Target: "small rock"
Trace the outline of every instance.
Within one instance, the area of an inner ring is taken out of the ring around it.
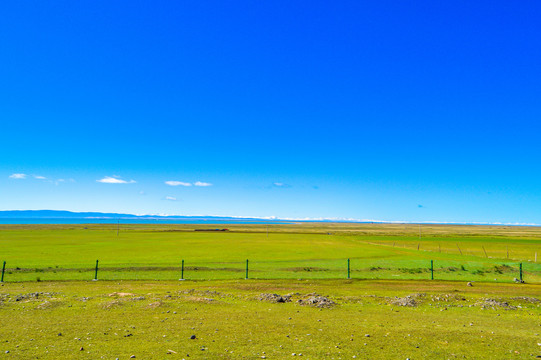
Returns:
[[[193,335],[189,338],[193,340],[194,339],[196,339],[196,335]]]
[[[62,336],[62,333],[58,333],[58,336]]]
[[[136,358],[136,356],[135,355],[131,355],[130,358]]]
[[[467,285],[468,286],[472,287],[474,285],[470,282],[468,282]]]
[[[82,347],[81,346],[80,351],[84,351],[84,348]]]
[[[6,355],[7,354],[11,352],[8,350],[5,351]]]
[[[295,353],[290,354],[293,356],[294,356],[298,355]]]
[[[365,334],[365,337],[370,337],[370,334]]]

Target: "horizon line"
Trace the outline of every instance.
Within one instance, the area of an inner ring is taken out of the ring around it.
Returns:
[[[400,224],[439,225],[450,225],[497,226],[541,226],[541,224],[535,223],[501,222],[478,222],[474,221],[468,222],[439,221],[433,220],[421,220],[417,221],[397,220],[358,219],[354,218],[327,218],[323,217],[313,218],[308,217],[302,218],[297,218],[270,216],[249,216],[227,215],[203,215],[199,214],[191,215],[150,213],[142,214],[136,214],[112,212],[107,213],[100,211],[80,211],[64,210],[42,209],[20,209],[16,210],[12,209],[10,210],[0,210],[0,214],[3,212],[14,212],[19,211],[23,212],[30,211],[49,211],[68,212],[76,214],[88,213],[114,214],[126,216],[141,217],[174,218],[177,217],[196,217],[201,218],[210,217],[214,218],[249,219],[272,221],[311,222],[331,222],[354,223]],[[97,217],[81,217],[89,219]],[[105,219],[110,219],[113,217],[102,217]]]

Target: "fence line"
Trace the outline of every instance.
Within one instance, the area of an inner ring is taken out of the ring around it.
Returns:
[[[435,280],[435,275],[443,275],[451,273],[462,275],[469,275],[468,279],[481,276],[492,272],[496,274],[503,275],[505,271],[508,275],[514,274],[519,276],[512,281],[524,283],[524,278],[523,263],[514,264],[510,265],[506,264],[498,265],[491,264],[494,268],[483,268],[472,270],[466,270],[463,263],[468,264],[468,262],[450,261],[443,260],[439,263],[460,265],[460,269],[449,265],[446,269],[442,264],[439,270],[434,268],[435,260],[417,260],[412,262],[426,265],[417,268],[407,267],[388,267],[374,266],[367,268],[352,269],[350,258],[342,260],[338,259],[327,260],[333,262],[344,261],[342,267],[336,267],[331,269],[312,267],[308,266],[282,269],[283,268],[257,268],[257,264],[267,264],[264,262],[255,262],[256,266],[253,272],[266,272],[275,274],[265,279],[287,279],[291,277],[283,275],[285,273],[314,272],[318,271],[331,273],[337,276],[308,277],[312,279],[337,279],[341,278],[352,279],[352,272],[384,272],[383,276],[388,278],[402,275],[400,274],[396,275],[396,271],[411,275],[420,275],[409,279],[424,279],[421,275],[425,272],[430,273],[425,279]],[[132,274],[125,279],[138,279],[138,271],[150,271],[159,272],[161,271],[180,272],[180,280],[187,280],[185,277],[185,270],[192,270],[192,274],[205,271],[215,274],[218,272],[224,273],[229,272],[243,271],[241,269],[231,268],[215,268],[198,266],[194,266],[186,268],[184,258],[180,263],[180,267],[160,267],[138,266],[126,268],[121,267],[99,268],[99,260],[95,261],[94,276],[92,280],[98,281],[98,270],[107,275],[101,278],[112,280],[116,280],[115,276],[111,276],[111,272],[116,273],[123,271],[122,274]],[[1,277],[0,282],[3,282],[7,271],[7,275],[31,274],[36,273],[44,273],[46,269],[23,269],[18,267],[15,269],[6,269],[7,262],[3,261]],[[92,270],[88,268],[57,268],[51,268],[53,273],[61,272],[72,273],[76,272],[80,273],[87,272]],[[249,259],[245,260],[245,275],[244,279],[249,280]],[[536,276],[531,272],[532,277],[538,279],[541,274],[541,267],[535,270]],[[355,279],[370,279],[375,277],[365,276],[356,276]],[[287,263],[298,264],[303,260],[288,260]],[[75,278],[62,278],[62,280],[85,280],[80,277]],[[444,276],[440,276],[436,280],[448,280]],[[194,275],[191,280],[197,280],[202,279]],[[203,278],[204,279],[220,279],[215,277]],[[29,281],[24,279],[14,281]],[[40,276],[35,279],[41,281]],[[218,264],[216,263],[203,263],[206,264]],[[318,262],[313,259],[312,262]],[[365,264],[370,261],[364,261]],[[451,280],[459,280],[455,278]]]

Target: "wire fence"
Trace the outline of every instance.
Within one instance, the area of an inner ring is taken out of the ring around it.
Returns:
[[[1,282],[87,280],[221,280],[244,279],[293,279],[297,280],[318,279],[383,279],[469,281],[496,282],[508,283],[515,282],[541,283],[541,263],[505,261],[488,263],[476,261],[384,259],[323,259],[272,261],[248,260],[232,262],[213,262],[182,260],[174,264],[107,263],[98,260],[59,266],[34,266],[22,264],[10,264],[4,261],[2,265]]]

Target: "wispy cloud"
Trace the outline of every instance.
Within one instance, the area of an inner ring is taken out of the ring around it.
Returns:
[[[47,178],[43,176],[37,175],[33,175],[34,178],[40,180],[46,180]]]
[[[212,184],[210,183],[198,181],[194,183],[195,186],[204,187],[212,186]]]
[[[11,175],[10,174],[9,178],[14,179],[24,179],[28,176],[26,174],[20,173],[15,173]]]
[[[174,201],[178,201],[176,197],[171,196],[167,196],[166,195],[165,200]]]
[[[192,184],[188,182],[176,181],[165,181],[165,185],[166,184],[170,186],[183,186],[187,187],[192,186]]]
[[[74,183],[76,182],[73,178],[65,179],[60,178],[62,179],[50,180],[48,181],[53,184],[58,185],[62,183]]]
[[[289,188],[290,186],[290,185],[280,182],[274,182],[273,185],[275,187],[285,188]]]
[[[121,184],[136,183],[136,181],[135,180],[131,180],[127,181],[122,179],[118,176],[116,175],[111,176],[113,177],[107,176],[106,175],[103,179],[97,180],[96,181],[101,183],[116,184]]]

